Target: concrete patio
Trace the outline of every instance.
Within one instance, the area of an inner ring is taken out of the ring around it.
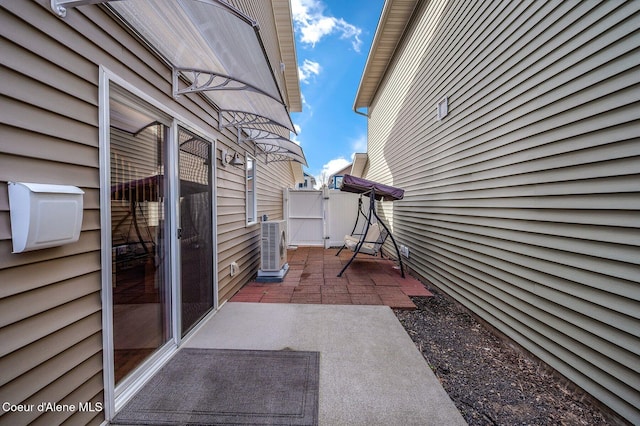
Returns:
[[[319,424],[328,426],[349,425],[466,425],[459,412],[389,307],[385,306],[349,306],[308,304],[246,303],[228,302],[199,328],[183,347],[196,348],[316,351],[320,353]]]
[[[250,282],[193,334],[184,347],[196,348],[316,351],[320,353],[319,425],[460,425],[467,424],[390,308],[415,309],[409,296],[432,296],[421,282],[408,275],[403,279],[394,261],[360,255],[340,278],[337,274],[352,254],[346,251],[336,256],[338,250],[315,247],[300,247],[288,252],[289,271],[282,283],[266,283]]]
[[[407,274],[402,278],[399,268],[392,260],[360,254],[356,258],[341,277],[336,277],[353,253],[345,249],[337,257],[338,248],[324,249],[320,247],[299,247],[288,251],[289,270],[282,283],[262,283],[253,281],[244,286],[230,301],[236,302],[283,303],[356,305],[384,305],[398,309],[412,309],[416,308],[409,296],[432,296],[421,282]]]

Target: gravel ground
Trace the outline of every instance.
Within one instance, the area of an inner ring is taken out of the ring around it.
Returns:
[[[508,345],[475,320],[464,308],[430,288],[435,296],[427,298],[412,298],[418,309],[411,311],[395,311],[397,316],[469,425],[613,425],[611,417],[594,405],[591,397],[583,392],[567,386],[567,381],[553,375],[549,368],[533,357]]]

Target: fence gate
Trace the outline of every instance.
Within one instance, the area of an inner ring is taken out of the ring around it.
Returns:
[[[289,245],[316,246],[324,246],[324,208],[323,191],[319,190],[302,190],[298,191],[285,189],[284,199],[287,224],[287,237]]]
[[[357,216],[358,202],[359,195],[357,194],[333,190],[327,191],[329,196],[325,199],[326,203],[325,230],[325,248],[342,246],[344,242],[344,236],[350,234],[353,229]],[[361,219],[360,225],[364,222]]]
[[[287,238],[290,245],[331,247],[342,246],[345,235],[351,232],[357,216],[358,200],[359,196],[356,194],[327,189],[321,190],[297,190],[285,189],[284,199],[285,203],[284,209],[287,221]]]

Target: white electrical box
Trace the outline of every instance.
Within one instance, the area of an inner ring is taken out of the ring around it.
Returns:
[[[58,246],[75,242],[79,239],[83,215],[83,197],[84,191],[74,186],[16,182],[9,182],[8,186],[11,228],[13,247],[13,253],[18,253]]]

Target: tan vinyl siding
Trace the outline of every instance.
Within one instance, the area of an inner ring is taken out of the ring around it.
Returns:
[[[384,208],[400,243],[410,246],[410,267],[444,290],[510,337],[632,422],[640,423],[640,190],[640,49],[640,2],[449,2],[433,1],[420,3],[369,109],[369,168],[365,177],[405,188],[405,199]],[[450,113],[441,121],[436,120],[436,103],[446,95]]]
[[[220,302],[224,302],[234,294],[247,280],[255,271],[251,270],[246,258],[251,250],[251,239],[258,237],[252,226],[247,227],[246,222],[245,197],[245,168],[228,165],[224,167],[219,167],[217,171],[217,205],[218,273],[218,289]],[[223,132],[218,142],[219,149],[228,149],[232,152],[238,152],[246,163],[245,152],[235,141],[236,135],[235,129]],[[230,275],[230,264],[234,261],[238,262],[240,272],[232,278]],[[216,154],[220,159],[220,151]]]
[[[293,187],[293,175],[288,162],[276,162],[269,163],[270,169],[269,174],[258,180],[258,216],[260,217],[265,214],[269,216],[269,220],[283,220],[283,189],[287,187]],[[264,162],[259,162],[258,165],[264,167]]]
[[[97,87],[88,80],[92,77],[80,56],[61,48],[60,44],[41,32],[52,27],[40,28],[35,22],[42,17],[59,26],[45,8],[30,2],[17,2],[0,9],[2,43],[0,107],[4,113],[0,119],[0,321],[0,399],[14,403],[39,403],[43,401],[66,401],[70,395],[77,406],[78,401],[102,400],[102,375],[100,295],[99,174],[98,168]],[[84,203],[85,209],[80,241],[72,245],[20,254],[12,254],[7,181],[39,182],[77,185],[85,191]],[[3,414],[0,421],[11,425],[33,420],[54,425],[70,416],[82,423],[101,422],[102,413],[34,413],[28,416],[20,413]],[[45,50],[52,45],[62,52],[59,57]],[[38,43],[34,43],[34,31],[37,36]]]
[[[218,281],[220,302],[224,302],[236,293],[244,283],[254,276],[259,267],[260,255],[259,224],[246,225],[245,194],[245,168],[228,166],[218,169],[218,234],[219,264]],[[259,221],[264,213],[272,220],[281,219],[283,202],[282,197],[283,189],[294,185],[294,178],[288,162],[276,162],[265,164],[264,155],[256,155],[257,197],[257,216]],[[243,0],[235,0],[230,3],[258,22],[260,26],[260,35],[270,60],[271,66],[281,92],[286,100],[284,76],[280,69],[281,54],[279,49],[274,17],[270,2]],[[243,150],[248,148],[245,143],[240,147],[236,142],[236,130],[224,131],[218,145],[245,156]],[[230,264],[234,261],[238,263],[239,271],[234,277],[230,277]],[[275,127],[273,130],[288,138],[289,132]],[[253,154],[252,148],[248,153]]]
[[[285,83],[284,74],[281,70],[280,65],[282,58],[278,42],[278,38],[275,21],[271,1],[239,0],[233,0],[228,2],[259,23],[259,34],[268,56],[272,71],[284,100],[287,101],[287,95],[285,89]]]
[[[256,1],[252,0],[230,0],[229,3],[259,23],[259,33],[270,61],[271,68],[289,112],[301,112],[302,104],[298,74],[297,59],[291,13],[291,5],[289,0]],[[281,68],[281,63],[285,65],[284,72]]]
[[[218,170],[218,204],[219,298],[221,302],[226,300],[236,293],[243,284],[254,275],[259,267],[260,245],[259,234],[260,224],[246,225],[245,196],[245,168],[228,166]],[[259,221],[263,214],[268,214],[270,220],[282,219],[283,195],[283,189],[292,186],[294,180],[289,162],[273,162],[265,164],[264,156],[256,156],[257,198],[257,214]],[[239,273],[233,277],[230,276],[230,264],[235,261],[239,266]],[[239,146],[229,145],[229,149],[234,150]]]
[[[177,101],[171,95],[171,70],[119,24],[103,6],[90,5],[70,8],[64,20],[51,13],[49,0],[2,2],[0,9],[0,71],[3,77],[0,85],[0,270],[0,400],[14,403],[65,402],[76,404],[80,401],[103,402],[100,240],[99,101],[99,65],[103,66],[204,131],[209,140],[219,138],[218,147],[239,150],[234,129],[217,132],[217,111],[199,95],[183,96]],[[84,215],[80,240],[72,245],[12,255],[11,233],[7,181],[19,181],[77,185],[84,190]],[[244,200],[245,194],[244,169],[219,167],[219,150],[215,153],[217,168],[218,236],[220,301],[226,300],[257,271],[259,226],[246,227]],[[280,163],[265,165],[259,156],[259,213],[262,202],[270,216],[281,215],[281,188],[292,185],[290,168]],[[57,424],[66,420],[73,424],[101,423],[104,413],[50,413],[22,417],[13,413],[1,415],[0,423],[16,424],[34,420],[35,424]],[[241,264],[241,273],[230,280],[228,266],[232,260]],[[279,198],[274,202],[267,200],[272,192]],[[266,44],[273,51],[273,41],[270,37]]]

